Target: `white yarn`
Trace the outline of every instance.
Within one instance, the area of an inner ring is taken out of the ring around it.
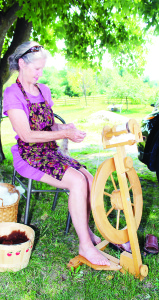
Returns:
[[[3,202],[3,206],[10,205],[11,205],[17,201],[18,199],[18,193],[14,192],[16,193],[9,193],[8,188],[6,187],[0,186],[0,205],[2,208],[2,204]]]
[[[25,189],[21,186],[16,186],[16,190],[18,190],[20,194],[20,195],[24,193],[25,191]]]
[[[62,143],[60,149],[63,155],[65,156],[69,156],[68,145],[68,139],[66,138],[62,140]]]

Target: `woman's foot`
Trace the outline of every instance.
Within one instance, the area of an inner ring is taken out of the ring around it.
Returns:
[[[96,236],[89,227],[89,233],[92,243],[95,245],[99,244],[101,241],[100,237]]]
[[[90,262],[95,265],[105,265],[110,266],[110,263],[108,259],[96,248],[92,245],[86,246],[87,245],[83,246],[85,247],[79,246],[79,254],[85,258]]]

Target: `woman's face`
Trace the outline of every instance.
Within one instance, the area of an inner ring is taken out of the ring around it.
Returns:
[[[41,78],[43,71],[44,66],[45,68],[46,59],[37,59],[32,63],[26,64],[23,59],[21,68],[24,79],[25,80],[29,83],[35,84],[38,80],[40,76]]]

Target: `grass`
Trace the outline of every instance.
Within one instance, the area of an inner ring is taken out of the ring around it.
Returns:
[[[103,128],[108,122],[108,120],[98,119],[93,119],[92,114],[98,111],[102,110],[106,110],[108,104],[102,103],[101,102],[97,103],[96,102],[91,106],[73,106],[75,105],[69,106],[70,105],[64,106],[58,106],[58,101],[57,99],[53,107],[54,112],[64,118],[67,123],[73,122],[79,129],[86,131],[87,135],[85,139],[85,144],[89,145],[92,144],[101,145],[101,133]],[[138,105],[129,105],[129,109],[127,111],[126,105],[123,105],[123,109],[121,113],[117,112],[115,113],[118,115],[129,118],[135,118],[140,124],[143,117],[150,113],[152,110],[152,106]],[[15,143],[15,138],[14,140],[15,133],[12,128],[12,127],[8,118],[4,118],[2,122],[2,145],[10,145]],[[114,119],[112,124],[108,123],[112,125],[116,123],[116,119]],[[75,146],[70,142],[71,148]]]
[[[60,193],[57,206],[54,212],[51,209],[53,199],[53,195],[48,193],[42,193],[32,196],[30,208],[30,225],[35,231],[35,241],[33,250],[28,267],[15,273],[9,272],[1,273],[0,280],[0,299],[9,300],[51,300],[73,300],[120,299],[124,300],[152,299],[157,300],[159,291],[159,275],[158,271],[159,255],[151,255],[143,256],[144,250],[145,237],[147,233],[151,233],[155,235],[159,238],[158,229],[159,223],[158,184],[155,174],[151,172],[142,164],[138,160],[135,154],[131,155],[142,186],[144,204],[142,219],[138,231],[138,235],[143,264],[147,264],[149,268],[148,276],[141,282],[129,274],[124,275],[119,272],[96,271],[84,265],[80,266],[77,270],[70,271],[67,267],[69,260],[78,254],[78,238],[72,225],[67,236],[64,234],[68,210],[67,195]],[[110,158],[113,152],[103,150],[98,144],[91,140],[91,146],[86,144],[79,149],[79,146],[75,148],[71,147],[71,155],[85,164],[90,172],[94,175],[99,164],[106,158]],[[3,136],[2,137],[4,152],[6,156],[6,160],[1,164],[0,181],[11,183],[13,167],[12,157],[10,152],[10,148],[13,143],[13,139],[8,128],[8,120],[7,118],[2,121]],[[68,121],[75,120],[81,126],[87,127],[87,121],[79,122],[80,119],[87,120],[89,115],[94,112],[92,107],[82,111],[78,108],[72,112],[70,107],[56,107],[55,112],[61,114]],[[25,207],[25,202],[22,197],[19,204],[18,218],[18,222],[23,222]],[[141,120],[140,109],[133,108],[130,117],[137,116],[137,120]],[[119,258],[120,254],[108,245],[106,252]],[[91,215],[90,226],[97,234],[98,232]],[[145,115],[142,109],[142,117],[152,111],[145,108]],[[94,135],[90,125],[90,134],[89,138]],[[127,115],[130,113],[122,111],[123,114]],[[99,105],[99,110],[104,108]],[[38,186],[40,183],[34,183]]]
[[[78,119],[78,122],[83,120],[83,121],[87,120],[90,115],[96,112],[101,110],[105,110],[108,106],[108,104],[99,102],[100,103],[95,102],[93,105],[89,106],[82,106],[84,107],[78,106],[72,106],[74,105],[68,106],[58,106],[58,100],[56,100],[53,108],[55,113],[60,113],[60,115],[64,117],[64,119],[68,122],[72,122],[73,120],[77,121]],[[148,114],[152,111],[152,107],[148,105],[135,105],[129,104],[128,109],[127,111],[127,108],[125,104],[123,104],[121,115],[132,118],[132,116],[140,122],[144,116]],[[115,113],[120,114],[120,111]]]

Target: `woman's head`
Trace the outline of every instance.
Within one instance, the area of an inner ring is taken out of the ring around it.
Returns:
[[[26,64],[33,63],[37,60],[42,59],[44,59],[43,60],[47,58],[48,54],[46,50],[36,42],[32,41],[27,41],[29,42],[26,42],[17,47],[13,54],[8,58],[10,71],[14,71],[15,70],[19,71],[20,70],[19,63],[19,59],[22,58]]]

